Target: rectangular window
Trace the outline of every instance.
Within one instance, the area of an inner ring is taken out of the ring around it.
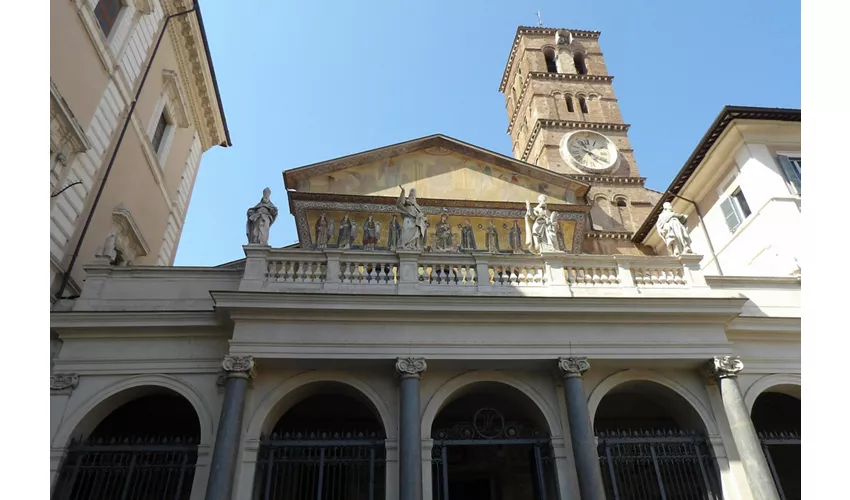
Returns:
[[[160,117],[151,140],[155,151],[160,155],[164,136],[166,131],[169,124],[164,111],[160,116]]]
[[[94,9],[94,13],[105,36],[108,37],[114,26],[120,12],[123,7],[123,0],[99,0]]]
[[[730,231],[735,231],[740,225],[751,213],[749,206],[739,186],[726,199],[721,202],[721,208],[727,225]]]
[[[801,158],[783,155],[777,155],[779,163],[790,189],[793,194],[801,195]]]

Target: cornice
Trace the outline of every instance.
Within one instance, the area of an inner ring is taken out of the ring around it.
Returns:
[[[73,311],[69,312],[50,312],[50,327],[61,334],[64,330],[106,328],[111,329],[118,328],[146,328],[169,327],[218,327],[223,325],[221,318],[213,311],[106,311],[78,312]],[[174,332],[168,332],[167,336],[174,336]]]
[[[630,125],[626,124],[621,124],[597,122],[571,121],[567,120],[538,119],[535,123],[534,128],[528,139],[520,161],[526,162],[530,154],[534,141],[542,128],[557,128],[612,131],[628,131]]]
[[[585,234],[585,238],[590,239],[602,239],[625,240],[630,240],[634,233],[628,232],[589,232]]]
[[[518,26],[515,36],[500,84],[499,92],[503,92],[506,87],[507,82],[513,62],[516,56],[516,52],[523,35],[550,35],[554,36],[558,29],[552,28]],[[601,31],[593,31],[565,29],[569,31],[575,39],[581,38],[588,39],[598,39],[601,34]]]
[[[729,323],[726,328],[728,333],[735,336],[736,339],[769,340],[789,340],[799,342],[801,331],[801,318],[797,317],[766,317],[738,316]]]
[[[593,185],[606,184],[629,184],[644,185],[647,178],[641,177],[615,176],[610,176],[586,174],[569,174],[569,176],[576,179]]]

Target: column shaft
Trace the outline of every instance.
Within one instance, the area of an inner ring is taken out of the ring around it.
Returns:
[[[426,367],[425,360],[421,358],[398,358],[396,368],[401,378],[400,385],[399,457],[399,500],[420,500],[422,495],[421,433],[420,420],[420,378]]]

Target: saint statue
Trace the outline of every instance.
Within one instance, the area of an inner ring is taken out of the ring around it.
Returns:
[[[262,199],[253,207],[248,209],[247,214],[246,232],[249,244],[264,245],[268,245],[270,228],[278,216],[278,209],[270,200],[270,190],[268,187],[264,189]]]
[[[492,220],[488,220],[488,225],[485,231],[486,239],[486,245],[488,252],[493,253],[499,253],[499,245],[497,229]]]
[[[411,189],[409,194],[405,199],[405,192],[403,187],[399,186],[401,190],[397,203],[397,208],[401,214],[403,220],[399,247],[406,250],[417,250],[422,249],[423,242],[426,232],[426,219],[422,210],[416,202],[415,189]]]
[[[538,204],[532,208],[530,202],[526,201],[527,212],[525,216],[526,236],[526,244],[530,249],[536,253],[560,251],[561,249],[558,245],[556,223],[557,213],[549,211],[545,194],[538,197]]]
[[[692,254],[691,243],[691,239],[686,227],[687,216],[672,211],[672,206],[670,202],[664,202],[662,206],[663,210],[659,215],[656,224],[656,228],[660,236],[665,243],[671,255],[676,256],[683,254]]]
[[[374,216],[370,214],[364,223],[363,228],[363,235],[362,240],[363,248],[367,250],[373,250],[378,242],[380,230],[380,223],[374,220]]]
[[[345,214],[341,220],[338,234],[337,245],[339,249],[350,249],[355,237],[356,227],[347,214]]]
[[[317,249],[323,249],[327,247],[334,229],[333,219],[329,220],[328,219],[323,211],[315,225],[315,242]]]
[[[387,246],[389,250],[394,250],[398,247],[401,233],[401,226],[398,221],[398,216],[394,214],[389,224],[388,233],[388,237]]]
[[[453,235],[451,231],[451,226],[448,222],[448,214],[442,212],[439,223],[436,225],[435,234],[435,241],[434,243],[436,251],[452,251]]]
[[[473,227],[470,222],[469,219],[465,219],[463,226],[461,228],[461,248],[464,250],[477,250],[475,239]]]
[[[518,220],[514,220],[513,225],[509,230],[509,243],[511,250],[514,254],[522,254],[522,231],[518,224]]]

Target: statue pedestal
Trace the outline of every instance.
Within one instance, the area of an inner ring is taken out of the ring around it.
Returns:
[[[418,261],[421,251],[417,250],[396,250],[399,257],[398,280],[398,294],[409,294],[416,293],[419,281],[418,265]]]

